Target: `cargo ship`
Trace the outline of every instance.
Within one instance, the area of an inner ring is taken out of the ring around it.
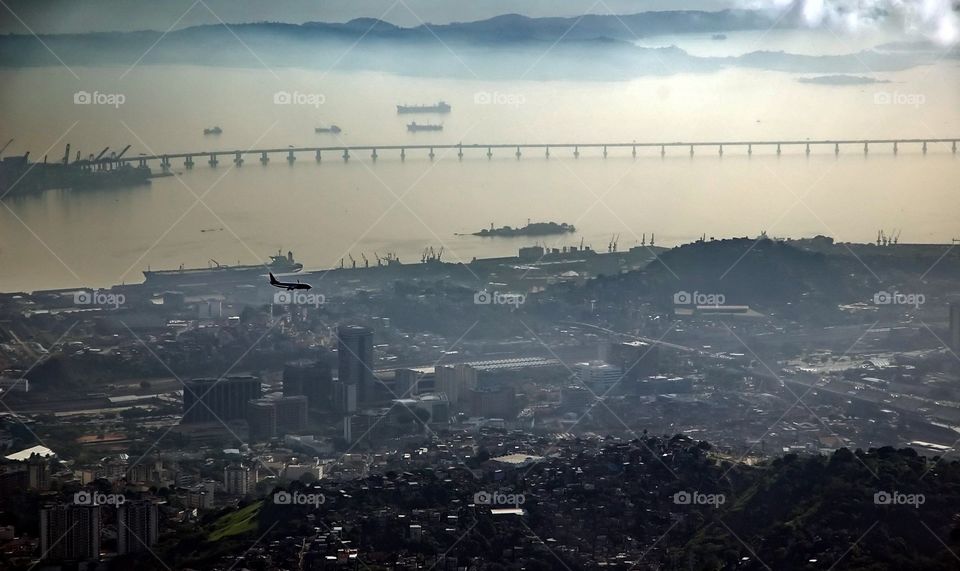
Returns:
[[[415,121],[407,125],[407,129],[409,132],[432,131],[440,131],[443,129],[443,125],[437,124],[417,124]]]
[[[338,134],[341,132],[341,128],[336,125],[332,125],[328,127],[315,127],[315,133],[327,133]]]
[[[397,105],[397,114],[422,113],[449,113],[451,110],[451,106],[444,101],[440,101],[433,105]]]
[[[108,149],[104,149],[95,159],[92,154],[88,159],[80,159],[79,154],[73,162],[69,161],[70,145],[67,145],[64,158],[57,162],[47,162],[46,158],[41,163],[29,162],[29,153],[3,158],[0,162],[0,196],[24,195],[51,189],[75,189],[131,187],[150,183],[150,178],[155,176],[148,167],[118,162],[128,147],[118,155],[113,154],[108,158],[102,158]]]
[[[259,279],[262,276],[266,276],[268,272],[277,273],[294,273],[302,271],[303,265],[295,260],[292,252],[288,252],[285,257],[279,250],[277,255],[270,255],[270,262],[264,264],[228,266],[211,259],[211,265],[206,268],[181,268],[170,270],[154,270],[148,269],[143,272],[146,284],[151,285],[170,282],[185,283],[183,279],[193,283],[202,283]]]

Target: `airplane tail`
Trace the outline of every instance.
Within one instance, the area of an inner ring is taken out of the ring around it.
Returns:
[[[273,272],[267,272],[269,273],[270,283],[275,285],[275,284],[279,283],[278,281],[272,273]]]

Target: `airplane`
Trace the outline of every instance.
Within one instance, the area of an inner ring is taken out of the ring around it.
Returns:
[[[312,286],[308,284],[302,283],[299,280],[295,283],[278,281],[272,273],[269,273],[270,285],[279,288],[289,290],[305,290],[312,289]]]

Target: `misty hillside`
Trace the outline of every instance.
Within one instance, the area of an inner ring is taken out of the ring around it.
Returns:
[[[960,276],[960,258],[954,253],[931,249],[908,250],[908,245],[895,250],[867,245],[836,244],[829,238],[819,237],[815,239],[790,241],[744,238],[704,241],[687,244],[665,251],[645,269],[596,280],[572,295],[607,301],[642,297],[659,304],[671,304],[674,293],[680,291],[723,294],[726,304],[783,310],[786,305],[829,308],[842,304],[869,301],[878,290],[915,289],[922,286],[928,292],[951,290]]]
[[[755,11],[727,11],[713,12],[688,11],[648,12],[625,16],[589,15],[578,18],[531,18],[514,14],[473,22],[403,28],[371,17],[342,23],[309,22],[301,25],[272,23],[194,26],[164,34],[158,31],[116,32],[40,36],[42,42],[29,35],[0,36],[0,65],[12,67],[68,65],[119,65],[184,64],[241,67],[295,67],[352,70],[371,70],[418,76],[499,79],[625,79],[643,75],[714,71],[731,66],[815,73],[863,73],[906,69],[930,60],[934,55],[925,52],[871,53],[824,56],[797,55],[780,52],[755,52],[738,57],[716,58],[693,56],[678,48],[648,48],[635,45],[640,38],[659,35],[765,29],[772,25],[767,15]],[[776,25],[787,28],[794,19],[786,17]]]

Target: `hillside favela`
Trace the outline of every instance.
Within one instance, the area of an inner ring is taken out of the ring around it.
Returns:
[[[944,571],[960,569],[960,6],[956,0],[182,0],[0,0],[0,570],[21,571],[791,571]]]

